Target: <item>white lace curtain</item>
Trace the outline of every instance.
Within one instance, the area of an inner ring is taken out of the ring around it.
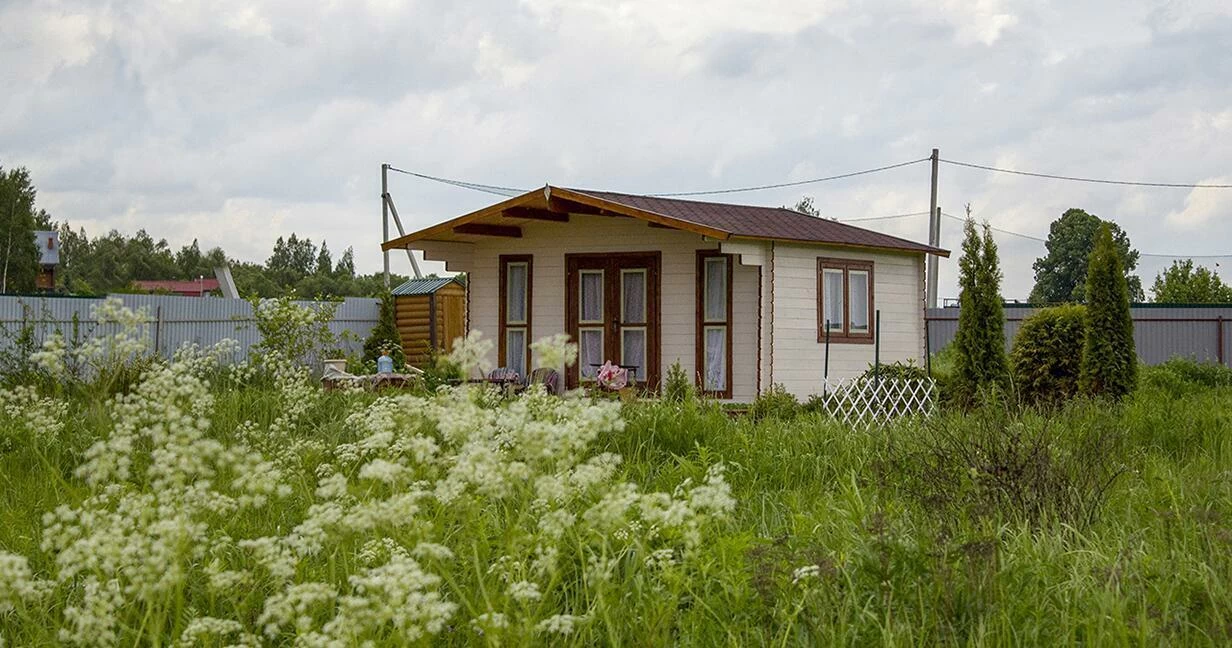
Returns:
[[[726,327],[706,327],[705,332],[705,371],[704,378],[706,391],[721,391],[725,389],[727,384],[726,349]]]

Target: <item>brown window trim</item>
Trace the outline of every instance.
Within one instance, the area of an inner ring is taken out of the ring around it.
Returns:
[[[533,275],[533,255],[499,255],[499,317],[498,366],[505,366],[507,358],[507,337],[506,333],[507,323],[507,268],[510,263],[526,263],[527,269],[526,312],[526,325],[517,325],[513,328],[525,328],[526,356],[524,362],[527,373],[531,371],[531,358],[530,345],[532,338]]]
[[[605,286],[610,272],[614,270],[619,274],[619,270],[632,263],[644,263],[648,270],[647,283],[648,332],[653,332],[647,343],[647,370],[644,384],[647,392],[656,393],[660,385],[661,337],[662,333],[661,312],[661,283],[662,251],[638,252],[565,253],[565,286],[566,294],[565,307],[566,331],[572,340],[580,345],[578,320],[579,302],[579,274],[581,270],[594,269],[603,269],[605,273]],[[580,353],[579,360],[566,373],[566,386],[571,389],[580,386]],[[616,295],[605,287],[605,318],[610,314],[619,312]],[[611,339],[612,330],[608,324],[605,328],[605,340]]]
[[[826,342],[824,303],[824,269],[841,270],[843,274],[843,298],[844,317],[842,331],[830,331],[829,338],[830,343],[859,344],[873,344],[875,335],[874,322],[875,305],[874,300],[874,263],[870,261],[819,257],[817,261],[817,320],[818,342]],[[849,332],[850,314],[848,301],[849,289],[849,274],[851,270],[864,271],[868,272],[868,313],[869,331],[865,334],[853,334]]]
[[[696,285],[695,344],[696,350],[695,365],[697,376],[698,389],[702,394],[718,398],[727,399],[732,398],[733,370],[732,366],[733,310],[733,265],[734,255],[724,254],[717,250],[698,250],[696,254]],[[726,327],[725,346],[726,379],[724,389],[720,390],[705,390],[704,372],[705,368],[705,329],[708,325],[713,326],[719,323],[705,321],[705,264],[707,259],[717,257],[725,258],[727,271],[726,282],[726,318],[722,325]]]

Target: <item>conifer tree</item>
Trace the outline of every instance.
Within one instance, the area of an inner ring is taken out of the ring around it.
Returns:
[[[960,306],[958,329],[955,341],[957,346],[956,385],[960,397],[970,400],[982,389],[1004,387],[1008,381],[1008,368],[1003,331],[1004,317],[999,289],[1001,277],[996,247],[987,224],[981,237],[972,219],[968,218],[964,226],[965,235],[959,260]]]
[[[1104,223],[1097,234],[1095,246],[1090,258],[1086,283],[1087,321],[1079,383],[1081,393],[1091,396],[1105,396],[1118,399],[1132,391],[1136,384],[1138,364],[1133,335],[1133,324],[1130,313],[1129,293],[1120,258],[1116,250],[1110,228]]]

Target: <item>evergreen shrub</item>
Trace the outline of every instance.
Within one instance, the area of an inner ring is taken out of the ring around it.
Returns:
[[[1025,402],[1034,405],[1055,405],[1070,399],[1078,393],[1078,384],[1086,327],[1086,308],[1081,305],[1063,305],[1043,309],[1026,319],[1016,337],[1010,357],[1012,376],[1016,387]]]

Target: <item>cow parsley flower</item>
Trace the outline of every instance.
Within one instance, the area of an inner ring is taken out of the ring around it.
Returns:
[[[540,621],[536,626],[536,630],[542,633],[550,633],[564,635],[570,635],[575,631],[575,627],[587,620],[587,616],[578,616],[566,614],[558,614]]]
[[[537,584],[529,581],[522,580],[511,583],[507,589],[507,594],[512,598],[520,603],[530,603],[538,600],[542,598],[542,594]]]

